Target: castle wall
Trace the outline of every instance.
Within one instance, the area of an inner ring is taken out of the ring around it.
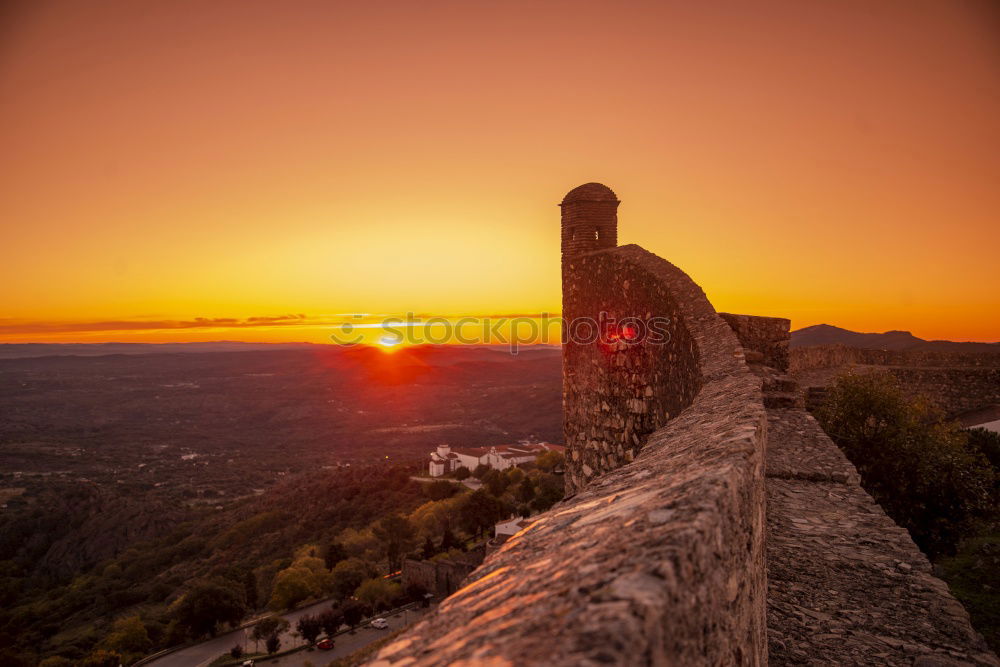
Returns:
[[[881,350],[856,348],[837,344],[800,347],[792,349],[790,369],[792,372],[853,364],[886,366],[964,368],[1000,368],[1000,354],[992,353],[978,353],[924,350]]]
[[[411,584],[415,584],[434,595],[437,600],[443,599],[455,592],[483,560],[484,550],[478,549],[466,555],[464,559],[423,560],[405,559],[402,568],[402,583],[404,588]]]
[[[567,492],[572,493],[595,477],[634,460],[645,442],[645,438],[691,403],[702,382],[694,340],[684,323],[679,302],[671,292],[671,286],[636,258],[644,254],[635,245],[573,257],[563,265],[563,316],[571,328],[569,341],[563,346],[563,405],[564,435],[567,448]],[[603,326],[602,314],[618,324],[634,319],[644,323],[655,317],[663,318],[664,344],[630,344],[622,340],[600,344],[583,337]],[[582,322],[594,322],[594,328],[584,327]]]
[[[785,318],[719,313],[720,317],[730,325],[745,350],[758,353],[762,364],[785,372],[789,369],[790,320]]]
[[[374,664],[438,665],[459,663],[576,665],[581,664],[765,664],[764,457],[767,430],[760,380],[747,370],[741,345],[730,327],[717,315],[700,288],[676,267],[634,245],[590,255],[577,267],[582,283],[569,298],[574,310],[586,311],[625,300],[635,312],[670,313],[677,329],[676,347],[664,346],[658,355],[575,351],[567,357],[569,407],[582,429],[573,438],[583,451],[573,494],[492,553],[461,589],[401,637],[381,650]],[[640,428],[654,428],[638,446],[613,439],[612,434],[641,433]],[[652,415],[642,426],[625,431],[629,417]],[[646,412],[632,410],[638,397]],[[594,461],[593,476],[582,468]],[[619,380],[627,389],[614,389]]]
[[[1000,402],[1000,353],[970,353],[915,350],[894,351],[861,349],[838,345],[825,345],[796,348],[791,351],[791,370],[804,386],[825,386],[833,382],[837,375],[850,369],[858,371],[883,370],[890,372],[898,379],[903,390],[910,396],[923,395],[937,403],[946,414],[953,416]]]
[[[896,524],[861,487],[858,472],[810,414],[798,409],[769,409],[768,414],[768,445],[766,465],[769,659],[776,665],[807,664],[819,656],[824,664],[909,666],[1000,665],[969,621],[969,615],[950,593],[947,585],[933,575],[932,567],[905,529]]]
[[[946,665],[951,658],[1000,667],[907,535],[860,489],[857,473],[809,415],[782,400],[796,385],[781,372],[788,368],[788,319],[717,314],[701,289],[681,270],[637,246],[611,247],[618,200],[608,187],[590,182],[571,191],[563,201],[563,314],[570,327],[562,361],[568,497],[502,544],[491,542],[485,562],[440,606],[379,652],[371,664],[416,667],[435,665],[760,665],[768,662],[769,646],[780,663]],[[624,335],[630,317],[645,323],[659,317],[667,340],[661,345],[605,336],[602,342],[580,340],[584,332],[573,330],[580,318],[591,318],[593,333]],[[439,587],[439,572],[428,564],[416,564],[411,575]]]

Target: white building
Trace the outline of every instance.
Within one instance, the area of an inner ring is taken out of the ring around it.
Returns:
[[[434,477],[441,476],[456,469],[463,464],[458,463],[459,458],[457,454],[452,452],[450,446],[446,444],[437,445],[436,451],[430,454],[429,472],[430,476]]]
[[[516,444],[473,448],[452,449],[448,444],[438,445],[436,451],[430,454],[429,472],[430,476],[441,476],[455,470],[460,467],[465,467],[472,471],[479,465],[487,465],[498,470],[504,470],[525,463],[534,462],[539,455],[548,451],[565,452],[565,447],[548,443],[521,442]]]

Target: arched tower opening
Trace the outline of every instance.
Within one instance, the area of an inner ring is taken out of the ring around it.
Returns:
[[[617,247],[617,209],[620,202],[613,191],[605,185],[591,182],[581,185],[568,192],[561,203],[561,249],[563,260],[573,255],[609,248]]]

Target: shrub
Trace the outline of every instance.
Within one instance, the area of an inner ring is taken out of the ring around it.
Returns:
[[[942,414],[923,398],[909,399],[904,396],[895,377],[887,372],[863,374],[846,374],[837,379],[818,415],[822,426],[857,467],[864,487],[896,522],[908,529],[915,542],[931,556],[953,552],[959,540],[974,531],[976,519],[993,508],[994,472],[982,454],[969,446],[968,436],[955,424],[943,421]]]

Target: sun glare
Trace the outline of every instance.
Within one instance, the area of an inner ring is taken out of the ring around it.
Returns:
[[[402,341],[398,338],[393,336],[384,336],[377,340],[378,345],[384,352],[392,352],[397,350],[401,344]]]

